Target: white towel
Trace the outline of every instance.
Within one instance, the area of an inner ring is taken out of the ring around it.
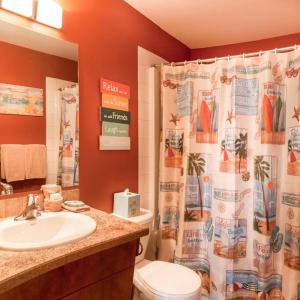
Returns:
[[[1,146],[1,177],[2,179],[6,179],[7,182],[20,181],[25,179],[25,149],[23,145],[13,144],[4,144],[2,145]]]
[[[25,158],[26,156],[25,165],[25,178],[27,179],[42,178],[46,178],[47,176],[47,153],[46,146],[44,145],[36,144],[33,144],[29,145],[25,145]]]

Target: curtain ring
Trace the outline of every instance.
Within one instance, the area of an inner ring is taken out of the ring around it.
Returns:
[[[217,61],[217,57],[215,57],[215,64]]]
[[[294,45],[294,50],[297,50],[297,44]]]
[[[277,48],[275,48],[274,51],[275,54],[277,54]]]
[[[259,51],[259,56],[262,56],[262,50]]]
[[[243,60],[245,60],[245,54],[244,52],[242,56]]]
[[[230,55],[228,55],[227,57],[228,63],[230,60]]]

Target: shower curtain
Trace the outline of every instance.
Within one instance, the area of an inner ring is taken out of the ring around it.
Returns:
[[[159,259],[175,262],[195,270],[202,278],[202,293],[215,300],[226,299],[277,299],[300,300],[300,92],[300,49],[287,53],[269,53],[251,58],[235,58],[216,61],[211,64],[187,63],[183,66],[163,66],[161,75],[162,121],[160,156],[159,227]]]
[[[60,134],[59,157],[59,164],[58,169],[57,184],[58,184],[64,187],[78,185],[79,183],[79,92],[78,83],[70,87],[63,88],[61,92],[61,115]]]

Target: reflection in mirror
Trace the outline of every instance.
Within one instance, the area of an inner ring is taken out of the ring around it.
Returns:
[[[0,163],[1,175],[0,194],[6,194],[40,189],[41,185],[48,183],[58,184],[64,187],[79,185],[79,97],[78,74],[78,45],[46,36],[42,34],[7,23],[0,21]]]

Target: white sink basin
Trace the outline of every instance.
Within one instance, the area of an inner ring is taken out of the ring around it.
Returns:
[[[0,248],[11,250],[29,250],[45,248],[59,245],[83,238],[96,230],[96,222],[90,217],[85,215],[68,212],[60,212],[52,213],[44,213],[36,219],[30,220],[14,221],[13,217],[0,223]]]

